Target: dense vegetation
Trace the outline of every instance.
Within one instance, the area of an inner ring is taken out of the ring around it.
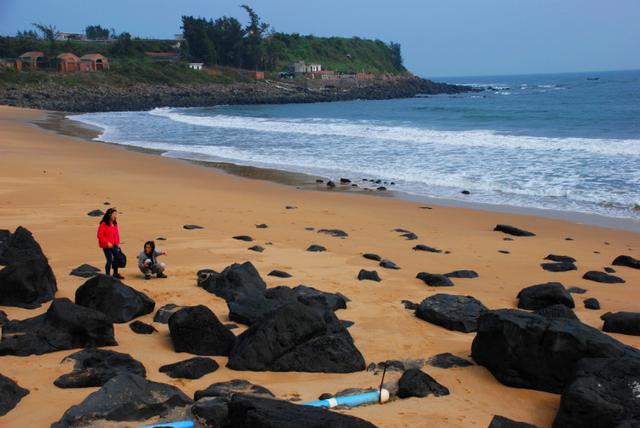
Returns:
[[[43,71],[18,72],[7,70],[0,72],[0,84],[54,83],[69,86],[99,83],[122,86],[137,83],[160,83],[168,85],[249,81],[251,77],[243,70],[265,70],[270,78],[276,78],[278,72],[286,69],[287,64],[300,60],[310,63],[321,63],[323,68],[345,73],[364,71],[377,73],[404,74],[399,44],[355,38],[319,37],[273,32],[249,6],[242,6],[248,15],[249,21],[245,26],[236,18],[224,16],[215,20],[182,16],[183,41],[178,45],[177,40],[153,40],[136,38],[125,32],[118,34],[99,25],[88,25],[85,29],[86,40],[57,40],[58,32],[53,25],[33,24],[34,29],[19,31],[15,37],[0,37],[0,58],[15,58],[27,51],[42,51],[45,55],[45,69],[51,71],[57,68],[56,56],[64,52],[72,52],[79,56],[90,53],[99,53],[109,57],[110,69],[108,73],[75,73],[65,75]],[[147,52],[173,52],[183,61],[175,62],[160,62],[149,56]],[[205,72],[190,70],[185,62],[204,62],[208,67]]]

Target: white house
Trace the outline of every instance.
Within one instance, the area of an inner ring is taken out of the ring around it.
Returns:
[[[203,63],[190,63],[188,64],[189,68],[190,68],[194,70],[198,70],[199,71],[203,69]]]

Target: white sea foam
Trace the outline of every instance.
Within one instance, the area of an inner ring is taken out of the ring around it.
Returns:
[[[433,144],[454,146],[503,148],[507,149],[553,151],[573,151],[607,155],[640,156],[640,139],[604,139],[571,137],[564,138],[515,135],[499,133],[491,130],[450,131],[404,126],[390,126],[368,121],[351,121],[331,119],[304,120],[292,119],[270,119],[227,115],[201,116],[191,115],[172,108],[158,108],[148,112],[152,115],[162,117],[178,122],[205,127],[247,130],[271,133],[281,133],[320,136],[331,136],[393,141],[409,142],[419,144]]]

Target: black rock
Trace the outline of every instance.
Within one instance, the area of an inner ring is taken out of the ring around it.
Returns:
[[[355,324],[355,322],[347,320],[340,320],[340,322],[345,328],[349,328]]]
[[[573,378],[563,391],[558,412],[553,424],[553,428],[575,428],[625,427],[630,428],[639,426],[640,420],[640,399],[638,401],[640,372],[640,358],[584,358],[578,362]]]
[[[471,279],[479,277],[479,276],[475,271],[471,270],[456,270],[458,271],[454,271],[444,274],[444,276],[451,278],[462,278]]]
[[[328,181],[326,184],[327,188],[335,188],[336,186],[336,184],[332,181]]]
[[[447,369],[455,367],[466,367],[474,365],[472,362],[460,357],[458,357],[450,353],[443,353],[434,356],[430,358],[427,362],[430,366],[438,368]]]
[[[219,367],[216,361],[210,358],[200,357],[195,357],[186,360],[162,366],[159,369],[160,372],[165,373],[170,377],[175,378],[198,379],[207,374],[216,371]]]
[[[153,312],[156,303],[145,294],[134,289],[126,285],[114,277],[100,274],[88,280],[76,290],[75,297],[76,304],[97,310],[104,313],[110,322],[119,323],[127,322],[135,318]]]
[[[98,274],[101,270],[98,268],[88,264],[82,264],[70,272],[68,275],[81,277],[86,278],[90,278]]]
[[[138,334],[151,334],[158,331],[153,327],[153,326],[137,320],[129,324],[130,329],[134,332]]]
[[[640,358],[639,350],[623,344],[596,329],[576,321],[564,319],[551,319],[523,311],[502,309],[485,312],[478,320],[478,330],[472,345],[472,357],[476,363],[486,367],[501,383],[509,386],[558,393],[570,382],[577,362],[584,357],[621,357],[628,356]]]
[[[377,261],[381,261],[381,257],[379,255],[371,253],[366,253],[362,256],[366,259]]]
[[[599,301],[595,298],[588,298],[583,301],[585,308],[593,310],[598,310],[600,309],[600,305]]]
[[[465,332],[474,332],[477,328],[477,320],[487,309],[481,302],[470,296],[461,296],[445,294],[436,294],[423,300],[417,308],[415,313],[417,317],[431,323],[445,328],[449,330]]]
[[[441,250],[436,248],[421,244],[420,244],[413,247],[413,250],[417,251],[421,251],[437,253],[441,253],[443,251]]]
[[[470,193],[470,191],[466,190],[464,190],[460,192],[462,193],[460,194],[469,195]]]
[[[316,179],[315,182],[319,184],[324,183],[324,180],[322,179]]]
[[[21,400],[25,396],[29,394],[28,390],[20,387],[18,384],[11,379],[0,374],[0,416],[4,416],[16,406]]]
[[[640,260],[634,258],[630,256],[625,255],[621,255],[617,257],[616,257],[612,263],[612,265],[624,266],[636,269],[640,269]]]
[[[542,263],[541,266],[544,270],[552,272],[564,272],[568,271],[577,270],[576,264],[569,262],[555,262],[553,263]]]
[[[405,239],[409,240],[417,240],[418,238],[418,237],[415,233],[411,232],[407,233],[405,233],[400,236],[407,238]]]
[[[403,305],[405,309],[411,310],[415,310],[418,308],[419,304],[406,300],[402,300],[401,302]]]
[[[510,235],[522,237],[533,236],[535,236],[535,234],[531,232],[524,230],[508,225],[498,224],[494,229],[494,231],[499,231]]]
[[[191,412],[202,427],[229,427],[228,412],[228,400],[220,398],[203,398],[195,403],[191,408]]]
[[[263,223],[261,224],[256,224],[255,227],[259,229],[263,229],[268,228],[268,225]]]
[[[195,400],[199,401],[204,398],[222,398],[228,401],[234,394],[247,395],[252,395],[266,397],[271,397],[275,398],[274,394],[266,388],[262,386],[254,384],[249,381],[238,379],[228,381],[215,383],[203,390],[197,390],[195,393]]]
[[[601,316],[601,319],[604,320],[603,331],[608,332],[625,334],[629,335],[640,336],[640,312],[619,312],[613,313],[609,312]]]
[[[616,272],[615,269],[614,269],[610,267],[604,267],[604,271],[607,273],[614,273]]]
[[[35,258],[33,259],[21,259],[17,261],[13,261],[0,271],[0,305],[7,306],[14,306],[28,309],[32,309],[41,306],[41,304],[54,299],[57,288],[57,282],[54,274],[46,258]]]
[[[583,279],[585,279],[601,283],[613,284],[614,283],[625,283],[625,280],[617,276],[611,275],[603,272],[595,271],[588,271],[583,275]]]
[[[439,287],[445,286],[449,287],[450,286],[454,286],[453,282],[447,277],[443,275],[437,274],[433,274],[426,272],[421,272],[417,274],[416,278],[421,280],[430,286]]]
[[[168,322],[171,338],[176,352],[186,352],[198,355],[216,355],[227,356],[233,345],[235,340],[235,335],[223,326],[213,312],[207,307],[199,304],[198,306],[186,307],[179,310],[170,317]]]
[[[357,277],[358,280],[370,280],[378,282],[382,281],[378,274],[375,270],[371,271],[368,271],[364,269],[361,269]]]
[[[326,248],[324,246],[320,245],[312,244],[314,245],[310,245],[306,250],[306,251],[311,252],[322,252],[326,251]]]
[[[290,210],[299,208],[296,206],[285,206],[285,209]]]
[[[370,363],[366,370],[369,372],[374,372],[375,375],[385,370],[389,372],[404,372],[410,369],[420,368],[424,366],[424,360],[387,360],[382,362],[374,363]],[[339,395],[340,393],[335,394]]]
[[[506,254],[510,254],[510,251],[504,250],[498,250],[499,253]]]
[[[249,296],[254,295],[262,295],[267,286],[253,265],[249,261],[242,264],[233,264],[224,269],[222,273],[209,272],[205,275],[198,275],[198,286],[203,288],[209,292],[228,301],[232,300],[239,295]]]
[[[550,260],[555,262],[570,263],[575,263],[576,259],[572,257],[563,255],[548,254],[544,259],[546,260]]]
[[[286,401],[238,394],[233,396],[228,404],[230,427],[250,427],[307,428],[329,427],[334,428],[376,428],[373,424],[353,416],[346,415],[317,407],[299,405]]]
[[[505,237],[504,236],[503,241],[513,241],[514,239],[509,237]]]
[[[354,345],[353,340],[346,329],[339,322],[332,312],[326,312],[323,317],[316,310],[299,302],[282,306],[263,317],[259,323],[255,323],[239,336],[229,356],[228,367],[234,370],[323,372],[346,373],[364,370],[365,364],[363,357]]]
[[[587,290],[579,287],[571,287],[567,289],[568,292],[576,294],[583,294],[587,292]]]
[[[348,237],[348,233],[338,229],[319,229],[318,232],[319,233],[327,234],[334,237],[344,238]]]
[[[187,230],[193,230],[204,229],[204,227],[198,225],[192,224],[186,224],[182,226],[184,227],[183,228]]]
[[[160,236],[156,238],[156,240],[161,241],[165,241],[168,239],[162,236]]]
[[[564,239],[567,241],[574,241],[574,239],[570,237],[565,237]]]
[[[387,269],[399,270],[401,268],[398,266],[393,262],[389,260],[385,259],[384,259],[379,262],[379,266],[380,266]]]
[[[254,245],[254,246],[247,248],[250,250],[256,252],[260,252],[260,253],[264,251],[265,249],[265,248],[259,245]]]
[[[253,238],[247,235],[236,235],[238,236],[233,236],[233,239],[248,242],[252,242],[253,240]]]
[[[74,362],[74,368],[72,372],[60,376],[54,381],[54,385],[60,388],[80,388],[101,386],[114,377],[123,373],[129,373],[144,377],[146,376],[146,371],[144,366],[138,361],[132,358],[131,355],[112,351],[90,348],[72,354],[64,358],[62,362],[69,361]]]
[[[178,310],[182,308],[182,307],[171,303],[164,305],[158,309],[154,317],[153,321],[158,323],[167,324],[170,317]]]
[[[26,228],[19,226],[12,234],[5,230],[0,230],[0,265],[9,265],[12,263],[20,261],[28,261],[36,259],[46,259],[41,247],[33,237],[32,233]]]
[[[563,304],[554,304],[535,311],[536,314],[547,318],[558,319],[565,319],[578,320],[578,319],[574,312],[569,308]]]
[[[143,421],[156,416],[162,416],[177,408],[192,405],[192,400],[177,388],[171,385],[153,382],[136,375],[125,373],[117,376],[108,381],[103,387],[87,396],[80,404],[72,406],[67,410],[59,421],[52,424],[52,428],[60,428],[97,425],[103,424],[107,421]]]
[[[549,306],[557,304],[562,304],[570,308],[574,308],[575,304],[571,295],[564,287],[561,283],[553,282],[539,284],[524,288],[518,293],[517,297],[519,300],[518,307],[522,309],[533,310],[537,310]]]
[[[409,369],[403,373],[398,383],[398,390],[397,395],[399,398],[420,397],[425,397],[432,394],[436,396],[436,397],[449,395],[449,389],[439,383],[429,375],[418,369]]]
[[[20,321],[16,320],[8,321],[3,325],[0,343],[0,356],[7,355],[27,356],[33,354],[41,354],[76,348],[110,346],[117,345],[114,336],[113,326],[102,312],[76,305],[66,298],[61,298],[53,301],[46,313],[38,316]]]
[[[522,422],[514,421],[505,417],[497,415],[494,415],[488,427],[489,428],[537,428],[537,426]]]
[[[378,187],[377,186],[376,190],[381,191],[386,191],[387,189],[386,187],[382,186]]]
[[[351,180],[346,178],[340,178],[340,183],[343,184],[347,184],[351,183]]]
[[[104,213],[102,210],[96,209],[97,210],[93,210],[87,213],[88,216],[95,217],[99,217],[104,215]]]
[[[280,278],[288,278],[292,277],[292,275],[286,272],[279,270],[272,270],[268,275],[268,276],[272,276]]]

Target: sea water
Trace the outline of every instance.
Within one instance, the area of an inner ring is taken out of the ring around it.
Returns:
[[[302,104],[221,106],[201,108],[157,108],[150,111],[97,113],[74,115],[70,118],[103,128],[100,140],[120,144],[159,150],[166,156],[198,160],[224,162],[312,174],[334,179],[346,177],[367,188],[372,178],[396,183],[388,188],[411,197],[428,197],[479,203],[596,214],[612,217],[640,219],[640,71],[571,74],[455,78],[442,78],[437,80],[474,86],[484,91],[457,95],[420,96],[409,99]]]

